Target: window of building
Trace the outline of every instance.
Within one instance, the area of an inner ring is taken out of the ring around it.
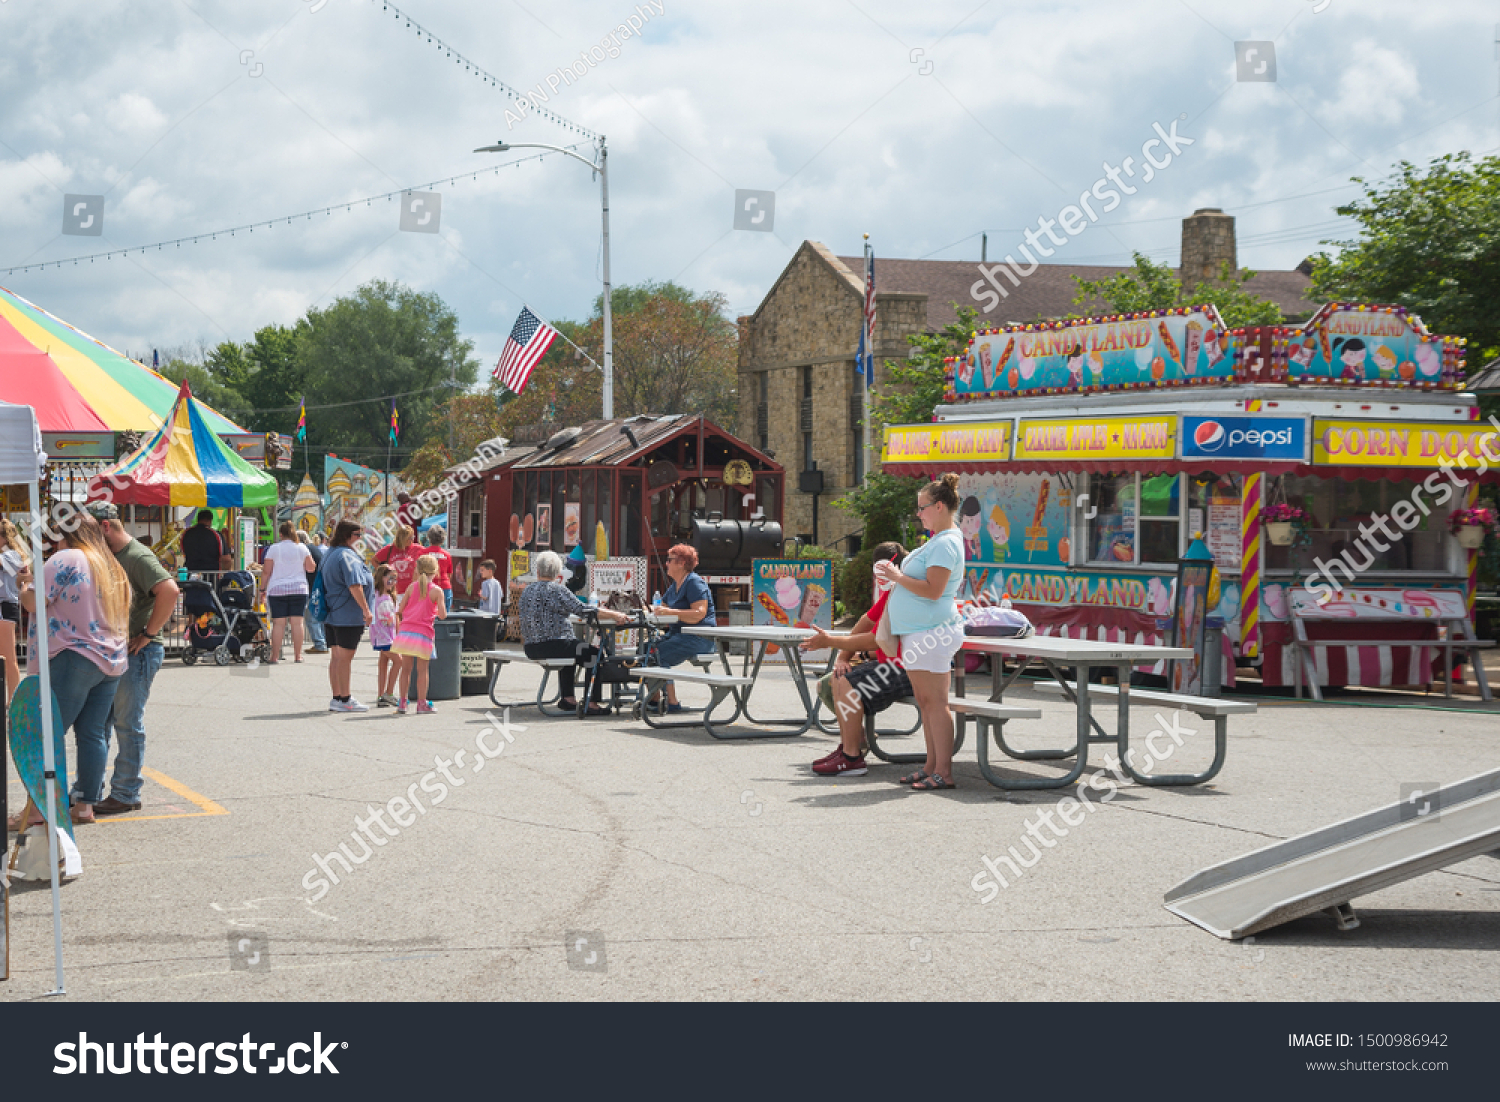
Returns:
[[[1308,511],[1310,546],[1277,547],[1262,539],[1267,570],[1309,570],[1317,559],[1328,560],[1346,553],[1359,570],[1449,573],[1444,532],[1447,514],[1456,506],[1453,501],[1438,507],[1434,496],[1418,494],[1416,500],[1428,503],[1432,513],[1420,515],[1414,528],[1395,541],[1370,524],[1377,517],[1389,517],[1392,507],[1401,501],[1412,502],[1417,483],[1286,476],[1281,481],[1286,501]],[[1274,488],[1268,483],[1266,501],[1277,500]],[[1392,532],[1400,533],[1402,529],[1389,519],[1386,524]],[[1359,532],[1362,524],[1373,539]]]
[[[1172,564],[1179,559],[1181,548],[1181,477],[1177,475],[1132,474],[1093,476],[1089,482],[1090,507],[1098,512],[1087,524],[1090,562],[1114,564]]]

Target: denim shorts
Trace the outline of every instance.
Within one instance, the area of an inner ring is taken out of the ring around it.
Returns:
[[[303,594],[289,594],[281,596],[268,596],[267,599],[272,619],[279,619],[301,617],[305,611],[309,595]]]

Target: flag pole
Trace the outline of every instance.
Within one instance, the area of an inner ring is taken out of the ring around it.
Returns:
[[[862,385],[862,445],[864,453],[863,474],[867,483],[872,472],[871,461],[871,448],[872,434],[870,400],[873,376],[874,348],[874,332],[862,303],[861,316],[861,325],[866,328],[865,341],[865,353],[869,360],[869,365],[859,364]],[[871,265],[871,249],[868,232],[864,235],[864,247],[866,294],[870,294],[872,276]]]
[[[396,429],[396,402],[392,397],[392,419],[390,429],[388,433],[387,459],[384,482],[383,505],[388,507],[390,502],[389,487],[391,458]]]

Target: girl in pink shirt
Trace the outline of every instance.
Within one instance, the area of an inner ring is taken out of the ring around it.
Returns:
[[[430,714],[436,711],[426,697],[428,686],[428,663],[435,653],[433,624],[436,619],[446,618],[446,604],[443,592],[434,582],[438,569],[437,559],[431,555],[423,555],[418,559],[411,585],[402,593],[398,610],[400,625],[390,651],[400,657],[399,699],[396,706],[398,714],[405,714],[412,669],[416,666],[417,714]]]

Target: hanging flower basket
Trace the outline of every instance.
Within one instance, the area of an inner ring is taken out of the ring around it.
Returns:
[[[1486,529],[1480,525],[1465,525],[1458,528],[1455,534],[1460,547],[1466,550],[1477,550],[1482,547],[1485,539]]]
[[[1454,511],[1449,518],[1449,526],[1459,544],[1463,549],[1472,551],[1480,549],[1484,543],[1486,536],[1495,531],[1497,526],[1497,521],[1494,511],[1485,507],[1477,507]]]
[[[1272,521],[1265,524],[1268,539],[1273,546],[1290,546],[1293,541],[1293,530],[1294,526],[1291,521]]]
[[[1294,540],[1294,529],[1306,525],[1307,513],[1299,507],[1283,503],[1277,503],[1269,506],[1263,510],[1261,518],[1265,526],[1269,542],[1275,546],[1290,546]]]

